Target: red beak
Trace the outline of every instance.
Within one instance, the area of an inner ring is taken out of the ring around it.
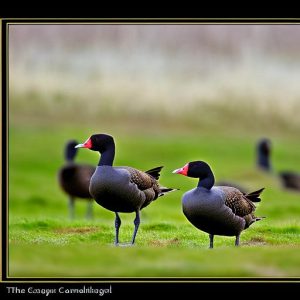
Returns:
[[[85,142],[86,143],[76,145],[75,148],[86,148],[90,149],[92,146],[92,142],[90,138]]]
[[[184,167],[174,170],[172,173],[180,174],[186,176],[187,176],[189,165],[190,164],[186,164]]]

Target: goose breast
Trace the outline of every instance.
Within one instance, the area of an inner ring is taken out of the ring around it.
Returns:
[[[225,194],[221,189],[214,187],[210,190],[205,190],[207,189],[197,187],[184,194],[182,201],[183,212],[190,222],[199,229],[211,234],[231,236],[237,235],[240,232],[245,228],[245,220],[239,216],[235,215],[229,207],[225,205]]]

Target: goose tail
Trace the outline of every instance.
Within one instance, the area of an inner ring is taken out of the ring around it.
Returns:
[[[252,201],[253,202],[260,202],[261,200],[260,195],[263,191],[266,188],[262,188],[258,190],[247,194],[245,194],[246,198]]]
[[[161,167],[158,167],[151,169],[147,171],[144,172],[150,175],[156,179],[157,180],[158,180],[160,176],[160,172],[163,167],[164,166],[159,166]]]

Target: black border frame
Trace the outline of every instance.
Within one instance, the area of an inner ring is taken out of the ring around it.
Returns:
[[[63,286],[75,288],[82,287],[83,285],[95,287],[100,284],[104,287],[111,283],[115,295],[124,296],[124,293],[132,293],[132,289],[135,290],[134,294],[147,291],[147,295],[155,295],[163,290],[169,294],[184,295],[188,293],[196,293],[200,291],[203,296],[207,292],[212,292],[216,289],[221,289],[225,292],[232,288],[247,291],[250,283],[252,296],[254,291],[260,291],[266,287],[273,292],[278,292],[285,288],[291,293],[293,289],[299,289],[300,277],[286,278],[200,278],[189,277],[185,278],[153,278],[149,277],[143,278],[66,278],[43,278],[7,277],[8,271],[8,201],[8,174],[9,170],[8,166],[9,150],[8,140],[9,132],[9,97],[8,80],[9,76],[8,57],[9,53],[8,48],[8,24],[83,24],[87,23],[92,24],[98,23],[109,24],[224,24],[266,24],[270,25],[275,24],[300,24],[300,18],[206,18],[92,18],[2,18],[1,22],[2,61],[1,59],[2,75],[1,77],[2,81],[2,149],[1,153],[2,157],[2,199],[1,206],[2,220],[1,225],[2,229],[1,250],[2,266],[1,287],[7,295],[7,286],[15,286],[26,289],[30,286],[37,287],[54,288],[59,286]]]

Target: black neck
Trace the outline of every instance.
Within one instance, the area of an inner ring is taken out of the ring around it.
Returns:
[[[258,160],[257,162],[259,167],[267,171],[270,171],[271,170],[271,166],[270,162],[269,155],[266,153],[259,152],[258,156]]]
[[[196,187],[202,187],[207,189],[210,190],[213,186],[215,182],[215,179],[213,174],[212,171],[209,171],[206,175],[205,177],[199,178],[198,186]]]
[[[106,146],[104,151],[101,154],[100,160],[98,164],[98,166],[100,166],[107,165],[112,167],[115,154],[115,147],[114,143],[110,143],[110,144]]]
[[[69,162],[73,162],[77,152],[77,149],[74,148],[74,145],[73,147],[69,147],[66,149],[65,156],[65,161],[71,163]]]

